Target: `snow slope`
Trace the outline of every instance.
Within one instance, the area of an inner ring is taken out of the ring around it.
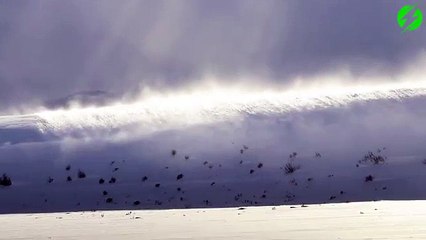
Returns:
[[[426,199],[423,183],[426,179],[426,166],[423,162],[426,155],[425,92],[423,88],[408,88],[367,91],[345,91],[341,94],[289,95],[268,92],[233,95],[230,99],[220,95],[195,94],[191,97],[182,96],[147,99],[134,103],[37,112],[25,115],[5,116],[0,118],[0,175],[4,173],[12,178],[13,185],[0,187],[0,213],[46,212],[100,209],[157,209],[214,207],[257,206],[288,204],[342,202],[378,200],[417,200]],[[297,168],[294,172],[285,172],[287,163]],[[370,160],[380,157],[385,161],[377,164]],[[362,162],[366,155],[371,157]]]
[[[213,209],[124,211],[79,212],[67,213],[0,215],[0,225],[2,229],[1,239],[9,240],[20,239],[113,239],[246,239],[329,240],[333,239],[350,240],[368,239],[372,240],[381,239],[426,239],[426,229],[423,224],[426,220],[426,201],[382,201],[380,202],[370,202],[317,205],[300,206],[252,207],[239,210],[237,208]]]

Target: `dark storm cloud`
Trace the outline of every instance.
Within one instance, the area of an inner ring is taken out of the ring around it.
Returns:
[[[105,90],[119,95],[138,92],[141,87],[170,88],[196,82],[207,74],[215,75],[224,81],[232,81],[240,76],[256,76],[280,82],[287,82],[296,76],[307,76],[335,71],[339,66],[345,66],[354,74],[361,74],[367,70],[390,74],[397,71],[426,47],[426,28],[423,26],[415,32],[402,34],[396,23],[396,15],[399,8],[407,2],[393,1],[275,1],[228,1],[60,1],[17,1],[0,3],[0,109],[5,109],[25,103],[61,97],[76,92],[90,90]],[[426,4],[419,4],[419,8],[426,10]]]

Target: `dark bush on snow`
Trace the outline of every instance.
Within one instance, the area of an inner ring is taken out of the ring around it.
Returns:
[[[287,163],[284,168],[285,173],[287,174],[291,174],[295,172],[296,170],[300,169],[300,166],[299,165],[295,165],[291,163]]]
[[[11,178],[5,174],[3,174],[1,178],[0,176],[0,185],[3,186],[11,186],[12,184]]]
[[[380,164],[385,162],[386,158],[379,154],[375,154],[372,152],[368,152],[363,158],[363,159],[359,161],[360,163],[363,162],[370,162],[374,164]]]
[[[81,179],[86,177],[86,175],[83,171],[79,170],[78,173],[78,178],[80,178]]]
[[[373,181],[374,177],[371,175],[369,175],[365,177],[365,182],[369,182]]]
[[[111,177],[111,179],[109,181],[110,184],[112,184],[116,182],[116,178],[115,177]]]

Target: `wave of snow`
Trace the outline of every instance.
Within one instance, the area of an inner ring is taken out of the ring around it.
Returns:
[[[388,89],[381,87],[364,90],[347,88],[339,91],[327,92],[320,90],[313,92],[298,92],[264,91],[255,92],[232,90],[209,91],[205,92],[202,91],[190,94],[151,97],[134,103],[126,104],[116,104],[111,106],[78,108],[38,112],[33,115],[38,118],[37,126],[43,132],[52,132],[60,135],[78,131],[83,132],[93,130],[113,130],[128,126],[137,126],[140,131],[147,132],[184,127],[194,125],[237,120],[247,115],[268,115],[283,114],[296,111],[306,111],[345,106],[352,103],[359,103],[384,99],[399,100],[426,95],[426,88],[394,88]]]

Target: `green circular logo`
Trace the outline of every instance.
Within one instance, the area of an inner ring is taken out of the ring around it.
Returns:
[[[420,27],[423,21],[423,15],[420,9],[418,8],[414,5],[405,5],[400,9],[398,13],[397,20],[399,25],[403,30],[403,32],[409,31],[413,31]]]

